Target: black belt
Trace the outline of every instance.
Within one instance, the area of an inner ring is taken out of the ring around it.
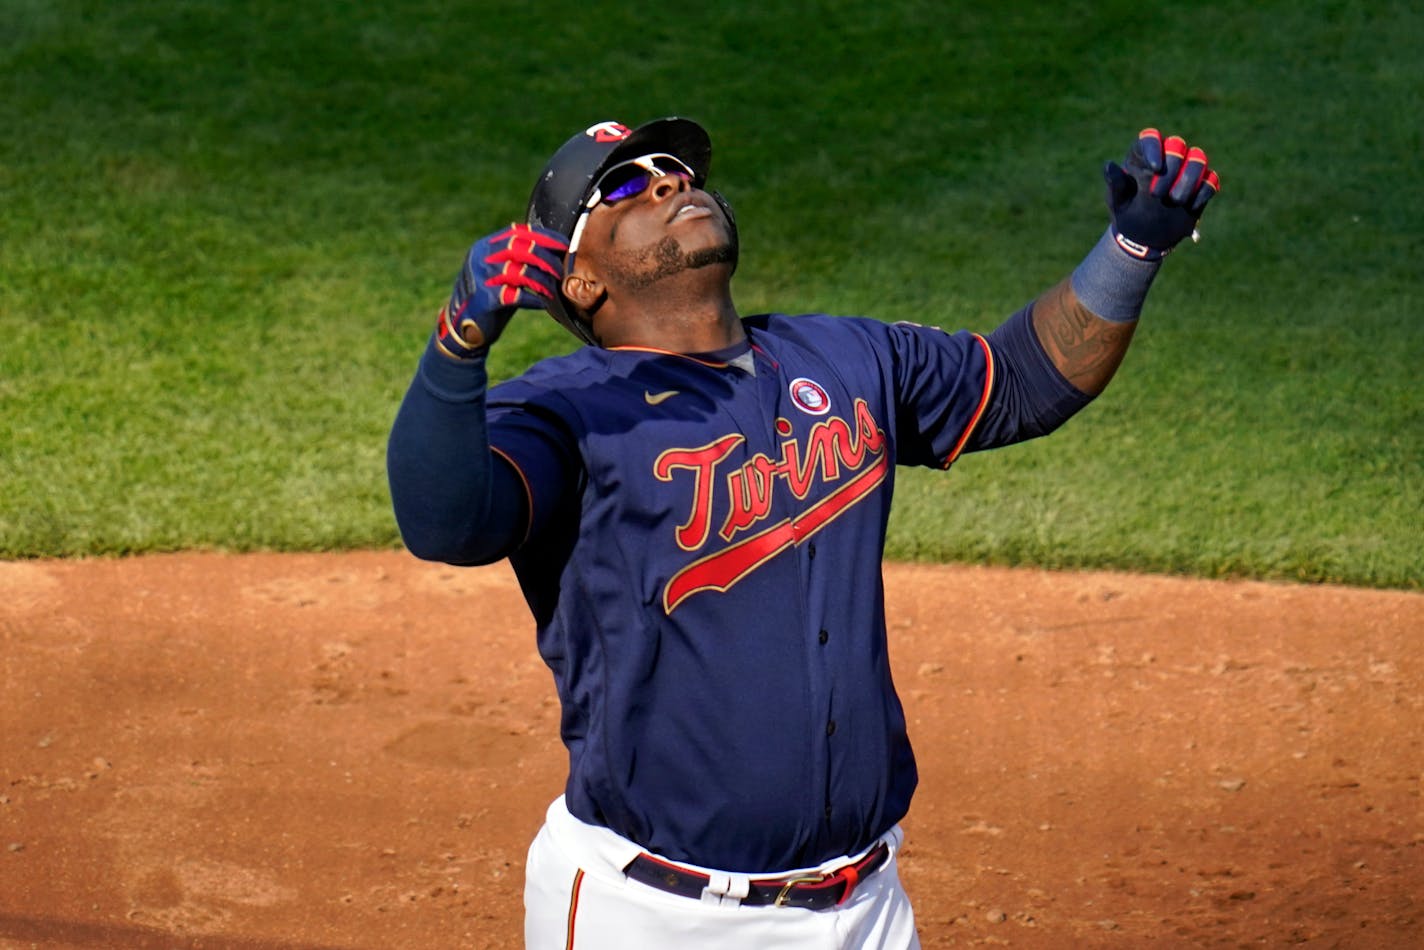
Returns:
[[[811,873],[780,878],[750,880],[748,894],[740,900],[742,904],[757,906],[783,906],[822,910],[846,902],[862,879],[880,868],[889,857],[890,849],[882,840],[857,862],[829,873]],[[700,899],[711,878],[706,874],[667,862],[645,853],[635,858],[624,870],[629,878],[640,883],[691,899]]]

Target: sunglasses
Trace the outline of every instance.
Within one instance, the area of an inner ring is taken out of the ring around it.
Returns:
[[[643,193],[655,179],[674,176],[690,181],[695,180],[695,174],[689,166],[675,156],[665,153],[652,153],[616,164],[602,174],[585,200],[572,232],[566,257],[566,272],[571,270],[584,228],[593,209],[602,204],[613,205]]]

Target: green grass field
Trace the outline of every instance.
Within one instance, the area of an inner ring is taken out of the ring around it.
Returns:
[[[892,557],[1330,581],[1409,588],[1424,587],[1424,179],[1413,166],[1424,145],[1424,9],[1409,3],[1126,4],[742,3],[690,6],[564,2],[238,2],[3,0],[0,28],[0,557],[106,554],[192,548],[334,549],[398,544],[382,468],[386,432],[438,307],[470,241],[521,214],[533,177],[558,143],[595,119],[693,115],[714,134],[714,181],[739,210],[744,259],[734,286],[742,312],[823,310],[986,330],[1073,267],[1105,227],[1099,171],[1146,123],[1181,132],[1209,151],[1225,186],[1203,223],[1203,241],[1168,260],[1124,369],[1108,393],[1051,439],[964,459],[952,474],[902,472],[890,547]],[[550,319],[517,320],[491,360],[498,377],[573,343]]]

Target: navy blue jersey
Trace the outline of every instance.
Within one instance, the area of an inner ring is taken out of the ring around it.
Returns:
[[[541,363],[487,393],[490,448],[519,470],[528,497],[527,539],[509,556],[537,623],[539,651],[553,673],[563,710],[562,735],[569,752],[568,808],[582,820],[607,826],[662,856],[710,867],[754,871],[804,866],[864,848],[906,814],[917,773],[887,656],[881,566],[896,463],[948,467],[963,450],[988,401],[994,374],[990,348],[978,335],[854,318],[770,315],[744,319],[753,367],[645,349],[588,347]]]

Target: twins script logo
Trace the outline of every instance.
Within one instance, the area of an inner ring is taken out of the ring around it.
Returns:
[[[863,500],[885,479],[889,466],[885,437],[863,399],[856,399],[852,421],[835,416],[815,424],[802,447],[787,419],[777,419],[777,433],[782,437],[779,458],[759,453],[737,467],[722,465],[746,439],[739,433],[727,434],[701,447],[668,449],[654,461],[654,476],[662,481],[691,477],[691,505],[688,519],[674,530],[676,542],[684,551],[697,552],[709,543],[714,529],[714,512],[725,511],[715,531],[722,542],[732,542],[682,568],[666,583],[662,603],[668,615],[692,594],[708,590],[725,591],[775,556],[805,540]],[[797,499],[806,499],[817,484],[836,487],[803,510],[740,540],[734,540],[769,518],[774,492],[784,487]]]

